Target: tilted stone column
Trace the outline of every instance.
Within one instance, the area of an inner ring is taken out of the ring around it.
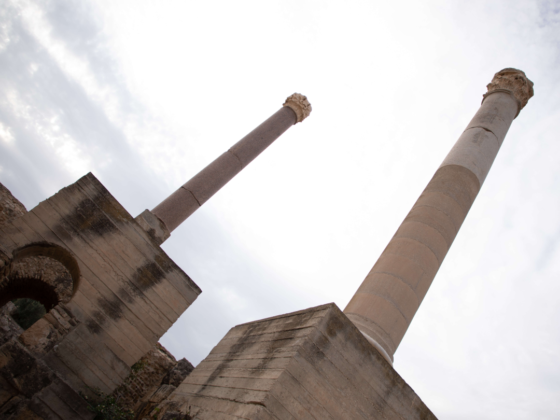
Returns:
[[[533,95],[533,84],[521,70],[507,68],[495,74],[483,99],[482,105],[445,159],[344,311],[371,343],[392,363],[394,354],[445,257],[485,179],[512,122]]]
[[[286,99],[283,107],[196,175],[157,206],[151,212],[145,211],[136,219],[145,229],[155,231],[155,235],[162,242],[183,222],[271,144],[291,126],[302,121],[309,116],[312,109],[310,104],[305,96],[295,93]]]

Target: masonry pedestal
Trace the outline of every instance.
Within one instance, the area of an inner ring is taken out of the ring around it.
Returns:
[[[14,298],[26,297],[35,298],[48,307],[49,312],[26,331],[6,342],[0,341],[0,419],[88,419],[93,415],[84,408],[85,402],[78,393],[91,394],[94,388],[109,395],[127,378],[133,365],[155,346],[160,338],[201,293],[200,289],[171,259],[92,174],[88,174],[21,216],[0,224],[0,306]],[[69,291],[62,293],[44,278],[50,266],[62,269],[69,283]],[[53,298],[41,302],[49,293]]]
[[[182,418],[177,416],[188,414],[194,419],[306,419],[338,420],[347,419],[436,419],[432,413],[410,387],[334,303],[234,327],[155,413],[159,419]]]

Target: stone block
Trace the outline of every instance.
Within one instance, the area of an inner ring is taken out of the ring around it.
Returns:
[[[148,234],[154,241],[157,245],[161,245],[164,241],[170,237],[170,232],[165,223],[158,217],[149,210],[146,210],[136,217],[135,220]]]
[[[158,245],[158,241],[125,210],[92,174],[88,174],[72,185],[63,189],[28,212],[4,222],[0,227],[0,264],[4,275],[25,258],[49,259],[67,269],[72,288],[68,295],[69,301],[64,305],[68,320],[56,311],[49,314],[21,338],[35,353],[45,352],[43,358],[57,373],[67,378],[74,388],[84,392],[90,387],[97,387],[106,392],[112,392],[128,375],[130,367],[148,352],[201,292],[194,282],[180,269]],[[46,339],[56,333],[60,335],[56,340]]]
[[[296,123],[296,117],[294,111],[287,107],[283,107],[266,120],[232,147],[228,150],[232,153],[239,159],[243,167],[246,166],[277,139],[281,135],[289,128]]]
[[[408,322],[410,322],[419,306],[420,302],[414,290],[406,283],[392,275],[384,273],[374,273],[367,276],[368,281],[363,283],[361,287],[358,289],[358,293],[378,295],[394,304],[399,310]]]
[[[512,121],[518,113],[518,104],[514,96],[506,92],[495,92],[490,95],[486,96],[481,106],[473,118],[468,125],[466,130],[473,128],[480,127],[493,133],[496,137],[500,145],[503,141],[508,131]]]
[[[162,220],[169,232],[171,232],[192,214],[201,206],[193,194],[188,190],[182,187],[173,193],[161,203],[152,210],[152,213],[158,218]]]
[[[430,203],[426,197],[421,196],[418,200],[405,219],[405,222],[412,221],[425,224],[437,230],[444,238],[449,248],[454,240],[458,231],[452,217],[441,208],[442,206],[434,207],[439,203]]]
[[[447,195],[456,201],[463,211],[466,216],[481,187],[480,181],[472,171],[460,165],[446,165],[439,168],[423,192],[438,192]]]
[[[243,169],[240,160],[232,153],[228,151],[224,153],[211,163],[207,167],[192,178],[182,187],[192,193],[201,206]]]
[[[47,353],[55,344],[60,338],[60,336],[52,324],[50,324],[46,319],[41,318],[19,336],[19,340],[33,353],[42,354]]]
[[[410,259],[399,255],[391,254],[382,254],[368,275],[368,277],[376,273],[382,273],[397,277],[414,289],[415,289],[420,280],[425,274],[424,270],[416,263]]]
[[[480,185],[482,185],[499,150],[500,145],[495,135],[486,129],[479,127],[473,127],[464,131],[459,139],[442,163],[441,167],[448,165],[457,165],[462,166],[468,169],[476,175],[479,181]]]
[[[248,420],[263,419],[313,419],[354,420],[359,418],[376,419],[436,419],[421,400],[377,350],[373,348],[351,321],[333,303],[289,314],[241,325],[233,328],[207,357],[160,406],[160,410],[150,413],[163,420],[167,413],[190,415],[193,420],[243,418]]]
[[[394,237],[385,249],[384,254],[395,255],[408,258],[414,262],[429,276],[433,279],[439,268],[440,264],[438,259],[434,252],[426,245],[414,239],[399,237]]]
[[[440,265],[445,257],[449,249],[449,246],[443,235],[436,229],[424,223],[410,220],[405,220],[398,229],[395,235],[396,238],[408,238],[419,242],[428,247],[436,257]]]

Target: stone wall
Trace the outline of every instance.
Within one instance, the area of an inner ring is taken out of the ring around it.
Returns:
[[[114,392],[123,406],[137,411],[138,417],[168,396],[193,368],[185,359],[178,362],[157,341],[198,295],[201,291],[91,174],[29,211],[0,183],[0,419],[91,419],[92,415],[81,392],[94,402],[99,395],[94,388],[106,394]],[[48,313],[24,332],[10,317],[14,305],[9,300],[21,297],[33,298],[44,304]],[[52,299],[44,299],[50,292]]]
[[[0,308],[0,346],[10,340],[10,339],[18,337],[22,332],[23,334],[23,329],[14,321],[11,315],[16,309],[15,305],[11,301],[9,303]]]
[[[0,225],[9,220],[23,215],[28,212],[25,207],[17,198],[15,198],[12,194],[1,182],[0,184]]]
[[[0,305],[19,296],[24,296],[33,288],[33,292],[28,297],[36,300],[39,296],[47,311],[51,309],[59,303],[66,303],[71,299],[73,290],[72,277],[66,268],[59,262],[50,258],[38,256],[32,256],[10,263],[9,270],[4,271],[3,276],[0,280]],[[27,211],[25,207],[4,185],[0,183],[0,225],[11,220],[25,215]]]
[[[172,394],[151,413],[154,419],[165,420],[174,418],[204,420],[234,420],[242,418],[247,420],[298,419],[343,420],[369,419],[400,420],[437,420],[419,397],[334,303],[241,325],[233,328]]]
[[[178,360],[159,343],[133,366],[131,374],[113,394],[122,407],[134,411],[137,419],[142,419],[150,413],[154,407],[173,392],[176,388],[194,368],[185,358]]]

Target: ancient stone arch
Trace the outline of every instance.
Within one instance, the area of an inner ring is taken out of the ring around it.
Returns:
[[[22,247],[14,252],[12,260],[5,265],[0,282],[0,307],[13,299],[22,298],[34,299],[44,305],[47,312],[60,303],[68,303],[77,290],[80,277],[80,272],[78,264],[70,252],[57,245],[46,243],[37,243]]]

